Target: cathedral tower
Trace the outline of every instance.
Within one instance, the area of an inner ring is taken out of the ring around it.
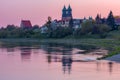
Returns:
[[[73,19],[72,18],[72,10],[70,4],[66,10],[66,6],[63,7],[62,12],[62,20],[64,21]]]

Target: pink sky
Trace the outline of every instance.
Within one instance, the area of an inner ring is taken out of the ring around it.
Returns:
[[[19,26],[22,19],[25,20],[31,20],[31,22],[34,26],[36,24],[40,25],[44,24],[47,19],[48,16],[51,16],[53,20],[54,19],[61,19],[61,10],[65,4],[67,7],[70,4],[73,10],[73,17],[76,18],[81,18],[91,16],[95,17],[97,13],[101,13],[102,16],[105,17],[107,16],[110,10],[112,10],[115,16],[116,15],[120,15],[120,0],[0,0],[0,26],[6,26],[8,24],[14,24]]]

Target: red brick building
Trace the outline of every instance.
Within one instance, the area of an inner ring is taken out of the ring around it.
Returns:
[[[22,20],[20,26],[20,27],[25,28],[32,28],[32,24],[31,24],[30,20]]]

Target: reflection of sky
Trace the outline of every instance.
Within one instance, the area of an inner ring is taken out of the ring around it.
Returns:
[[[61,17],[61,10],[64,4],[67,5],[71,4],[71,5],[73,9],[73,16],[79,18],[83,18],[84,16],[89,17],[87,16],[91,16],[95,17],[97,13],[101,13],[103,17],[104,16],[107,16],[108,12],[111,10],[113,11],[115,15],[119,15],[120,13],[120,9],[119,11],[120,5],[120,0],[58,0],[60,1],[54,0],[0,0],[0,22],[1,22],[0,26],[4,26],[8,24],[14,24],[19,25],[21,19],[29,19],[31,20],[33,24],[38,24],[40,25],[44,23],[47,17],[48,16],[52,16],[54,18],[60,19]]]
[[[108,63],[104,61],[105,62],[75,62],[74,58],[74,54],[66,55],[58,55],[59,53],[58,51],[57,54],[54,54],[50,53],[54,50],[50,51],[49,49],[49,55],[46,48],[46,50],[41,49],[37,48],[34,48],[34,49],[27,47],[28,48],[23,48],[19,47],[14,49],[13,52],[8,52],[8,48],[0,48],[0,80],[76,80],[76,78],[79,80],[119,80],[120,68],[119,70],[120,64],[115,63],[113,64],[108,64]],[[31,61],[21,60],[22,59],[26,59],[24,56],[29,56],[29,58],[27,57],[27,59],[31,59],[29,60]],[[51,60],[50,64],[47,64],[50,62],[48,61]],[[9,55],[12,54],[14,55]],[[45,49],[45,47],[43,48]],[[49,60],[47,60],[48,58]],[[22,55],[23,54],[25,55]]]

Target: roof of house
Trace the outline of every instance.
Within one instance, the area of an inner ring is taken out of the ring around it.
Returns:
[[[32,25],[30,21],[28,20],[22,20],[21,22],[24,27],[32,27]]]

